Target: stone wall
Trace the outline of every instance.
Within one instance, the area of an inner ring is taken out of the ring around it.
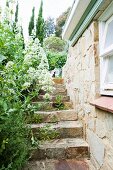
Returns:
[[[99,67],[100,69],[99,52],[99,36],[98,22],[94,21],[90,25],[77,42],[74,47],[70,47],[69,50],[68,58],[66,64],[63,69],[63,77],[65,81],[67,90],[70,97],[73,103],[74,108],[78,114],[79,120],[80,118],[83,122],[85,131],[85,137],[88,142],[90,146],[91,154],[91,159],[96,168],[96,170],[113,170],[113,118],[113,114],[105,112],[95,108],[95,107],[90,105],[90,102],[99,97],[99,92],[100,80],[99,76],[100,74]]]

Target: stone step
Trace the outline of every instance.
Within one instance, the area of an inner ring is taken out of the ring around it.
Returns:
[[[70,119],[70,121],[77,120],[77,112],[76,114],[75,110],[71,109],[70,110],[66,110],[52,111],[47,112],[45,111],[46,112],[42,111],[38,111],[34,113],[37,114],[41,117],[42,122],[49,122],[47,123],[51,122],[52,124],[52,122],[67,121],[65,120],[69,121]]]
[[[31,127],[34,133],[35,134],[36,134],[38,129],[46,127],[49,127],[50,130],[55,130],[55,131],[58,135],[54,138],[72,138],[81,137],[82,139],[83,135],[83,128],[82,124],[78,121],[59,121],[61,122],[53,123],[44,123],[36,124],[32,124]]]
[[[62,102],[69,101],[70,101],[70,97],[66,95],[62,95],[64,96],[61,96],[61,100]],[[41,101],[45,100],[44,95],[40,95],[36,98],[35,99],[34,101],[39,100],[37,101]],[[57,96],[50,96],[50,100],[54,102],[56,101]]]
[[[61,88],[66,89],[66,88],[65,84],[53,84],[53,87],[56,88]]]
[[[89,156],[89,149],[88,145],[83,139],[77,138],[67,138],[65,139],[58,139],[49,141],[45,141],[44,143],[39,146],[39,148],[32,150],[32,151],[31,155],[30,160],[34,160],[49,159],[71,159],[76,158],[78,160],[86,158],[90,157]]]
[[[26,170],[92,170],[94,169],[89,169],[87,162],[84,160],[77,161],[76,159],[70,159],[58,160],[54,160],[46,159],[48,160],[32,161],[28,162],[27,166],[23,169]]]
[[[54,78],[52,79],[55,84],[64,84],[64,79],[60,78]]]
[[[65,89],[61,88],[55,88],[57,89],[53,90],[53,92],[49,94],[56,95],[60,96],[59,95],[61,96],[64,95],[67,95],[67,89],[63,88]]]
[[[89,170],[97,170],[96,166],[95,168],[94,166],[90,159],[88,160],[86,160],[87,165],[89,166]]]
[[[34,104],[41,112],[42,110],[45,111],[43,110],[47,111],[52,110],[50,111],[55,110],[62,110],[67,109],[65,110],[72,109],[73,108],[72,103],[73,102],[64,102],[59,104],[54,102],[50,102],[40,101],[38,102],[32,102],[33,106]]]

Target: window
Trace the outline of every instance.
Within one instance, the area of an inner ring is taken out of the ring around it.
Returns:
[[[99,28],[99,35],[100,53],[100,85],[100,90],[101,94],[105,95],[109,95],[113,96],[113,9],[113,2],[112,4],[112,8],[110,7],[107,9],[103,15],[100,20]],[[111,13],[110,11],[111,8]]]

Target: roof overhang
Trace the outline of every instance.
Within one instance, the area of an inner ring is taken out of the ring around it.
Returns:
[[[107,1],[105,0],[75,0],[70,14],[67,20],[64,28],[63,33],[62,35],[63,39],[68,40],[70,41],[70,45],[73,46],[77,41],[82,34],[85,30],[96,15],[100,12],[100,15],[104,10],[112,1],[112,0]]]
[[[70,36],[73,32],[76,26],[84,13],[88,6],[91,1],[92,0],[84,0],[86,1],[82,0],[75,0],[72,7],[71,12],[67,21],[64,28],[63,33],[62,35],[63,39],[67,39],[67,41],[70,37]]]

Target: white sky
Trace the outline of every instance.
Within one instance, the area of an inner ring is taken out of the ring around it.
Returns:
[[[70,5],[71,7],[74,0],[43,0],[43,15],[46,20],[49,16],[55,18],[55,19],[60,15],[61,15]],[[22,20],[22,24],[24,31],[25,38],[27,36],[28,32],[28,25],[32,11],[33,6],[35,6],[35,17],[37,18],[41,0],[18,0],[19,4],[19,10],[20,16]],[[0,5],[3,5],[5,1],[6,0],[0,0]]]

